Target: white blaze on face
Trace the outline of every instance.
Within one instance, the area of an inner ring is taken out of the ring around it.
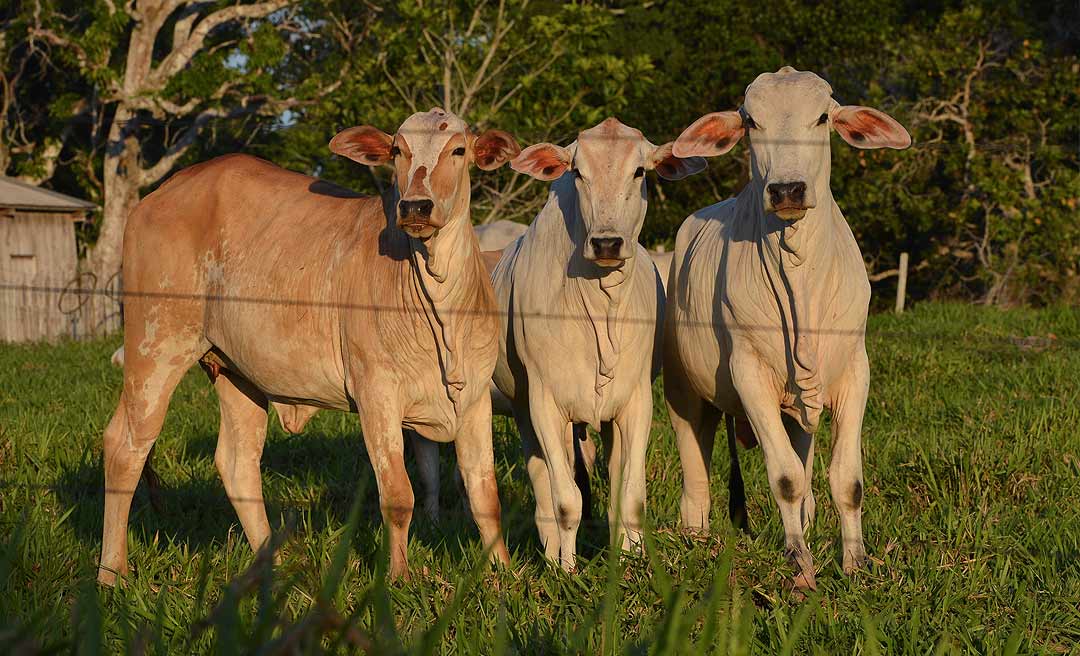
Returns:
[[[399,191],[403,199],[413,199],[424,198],[434,200],[437,204],[450,202],[452,199],[436,197],[445,194],[451,194],[455,190],[443,188],[437,189],[433,180],[440,178],[437,170],[446,156],[452,154],[453,149],[465,147],[469,127],[461,119],[436,107],[427,112],[413,114],[400,126],[393,143],[401,152],[396,161]]]
[[[474,163],[482,170],[495,170],[520,152],[516,140],[507,132],[491,129],[474,136],[461,119],[439,108],[426,112],[413,114],[399,128],[394,137],[370,125],[346,128],[334,136],[329,145],[332,152],[367,166],[390,164],[394,167],[399,200],[396,210],[398,225],[413,237],[427,239],[452,219],[467,215],[469,192],[469,164]]]

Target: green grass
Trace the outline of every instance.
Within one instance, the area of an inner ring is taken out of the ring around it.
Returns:
[[[435,527],[418,512],[410,541],[411,583],[384,584],[376,494],[354,415],[321,412],[302,436],[286,436],[274,420],[262,464],[272,524],[291,528],[280,546],[281,564],[272,570],[250,552],[213,466],[218,404],[202,373],[194,369],[177,390],[153,460],[165,486],[163,513],[154,512],[142,487],[135,497],[129,533],[131,575],[125,587],[106,591],[93,584],[102,522],[101,434],[117,400],[122,374],[107,362],[117,340],[0,348],[0,644],[79,652],[232,653],[255,651],[298,653],[370,646],[374,653],[704,652],[733,653],[1079,653],[1080,625],[1080,312],[1065,309],[1003,311],[957,305],[923,304],[901,317],[872,316],[868,338],[873,380],[864,433],[866,496],[864,528],[873,565],[850,580],[840,573],[838,523],[827,494],[828,432],[820,431],[815,476],[819,516],[808,538],[818,570],[819,593],[801,602],[791,594],[779,517],[769,493],[760,450],[742,452],[753,538],[730,530],[725,514],[727,461],[721,448],[714,463],[712,536],[692,538],[677,528],[681,477],[675,445],[662,403],[657,403],[648,466],[650,537],[645,555],[609,559],[605,521],[587,523],[579,534],[580,572],[571,577],[544,564],[532,523],[532,501],[512,423],[496,419],[496,449],[505,531],[514,559],[513,571],[493,572],[484,562],[475,528],[466,523],[450,476],[450,449],[444,448],[443,524]],[[602,519],[606,486],[594,480],[593,515]]]

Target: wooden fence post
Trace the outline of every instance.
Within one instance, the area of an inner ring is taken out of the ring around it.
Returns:
[[[897,286],[895,306],[895,314],[902,314],[905,304],[907,276],[908,271],[909,255],[906,251],[900,254],[899,265],[898,282]]]

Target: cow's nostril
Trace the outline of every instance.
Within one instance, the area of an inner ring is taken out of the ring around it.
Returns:
[[[602,259],[615,259],[619,257],[624,240],[620,237],[600,237],[598,238],[591,238],[591,243],[596,257]]]
[[[775,207],[784,204],[803,205],[805,198],[806,185],[805,182],[788,182],[786,183],[775,183],[769,184],[767,189],[770,200]]]
[[[797,182],[793,183],[789,183],[790,187],[788,194],[789,198],[796,202],[801,204],[805,195],[806,185],[804,182]]]
[[[417,215],[424,217],[430,217],[434,207],[434,201],[427,199],[421,200],[401,200],[399,203],[399,213],[404,216]]]

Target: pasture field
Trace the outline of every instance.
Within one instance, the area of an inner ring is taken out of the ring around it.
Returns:
[[[280,566],[251,555],[213,465],[218,405],[204,375],[195,368],[178,389],[152,460],[164,486],[156,511],[142,485],[135,498],[129,535],[131,574],[124,588],[101,590],[94,584],[102,518],[101,434],[117,400],[122,374],[108,363],[118,340],[0,348],[0,644],[0,648],[89,653],[301,653],[369,648],[372,653],[646,653],[1080,653],[1080,311],[1065,308],[1009,311],[928,302],[901,316],[873,315],[868,337],[873,379],[864,433],[866,496],[864,527],[872,565],[850,580],[840,574],[839,530],[828,494],[829,431],[819,431],[814,484],[819,513],[808,539],[818,570],[819,591],[802,601],[791,593],[779,517],[768,490],[760,450],[742,451],[753,537],[735,533],[726,520],[726,449],[716,448],[711,536],[687,536],[677,529],[681,472],[658,381],[648,472],[648,515],[653,526],[644,555],[608,557],[605,484],[594,477],[593,519],[580,531],[580,571],[572,577],[544,564],[532,521],[532,500],[512,422],[496,418],[496,461],[513,571],[492,571],[484,564],[475,528],[465,520],[450,472],[452,448],[443,447],[443,519],[437,526],[417,511],[410,541],[411,582],[384,584],[376,492],[354,415],[320,412],[302,436],[286,436],[274,419],[263,458],[264,486],[272,524],[291,528],[280,546]]]

